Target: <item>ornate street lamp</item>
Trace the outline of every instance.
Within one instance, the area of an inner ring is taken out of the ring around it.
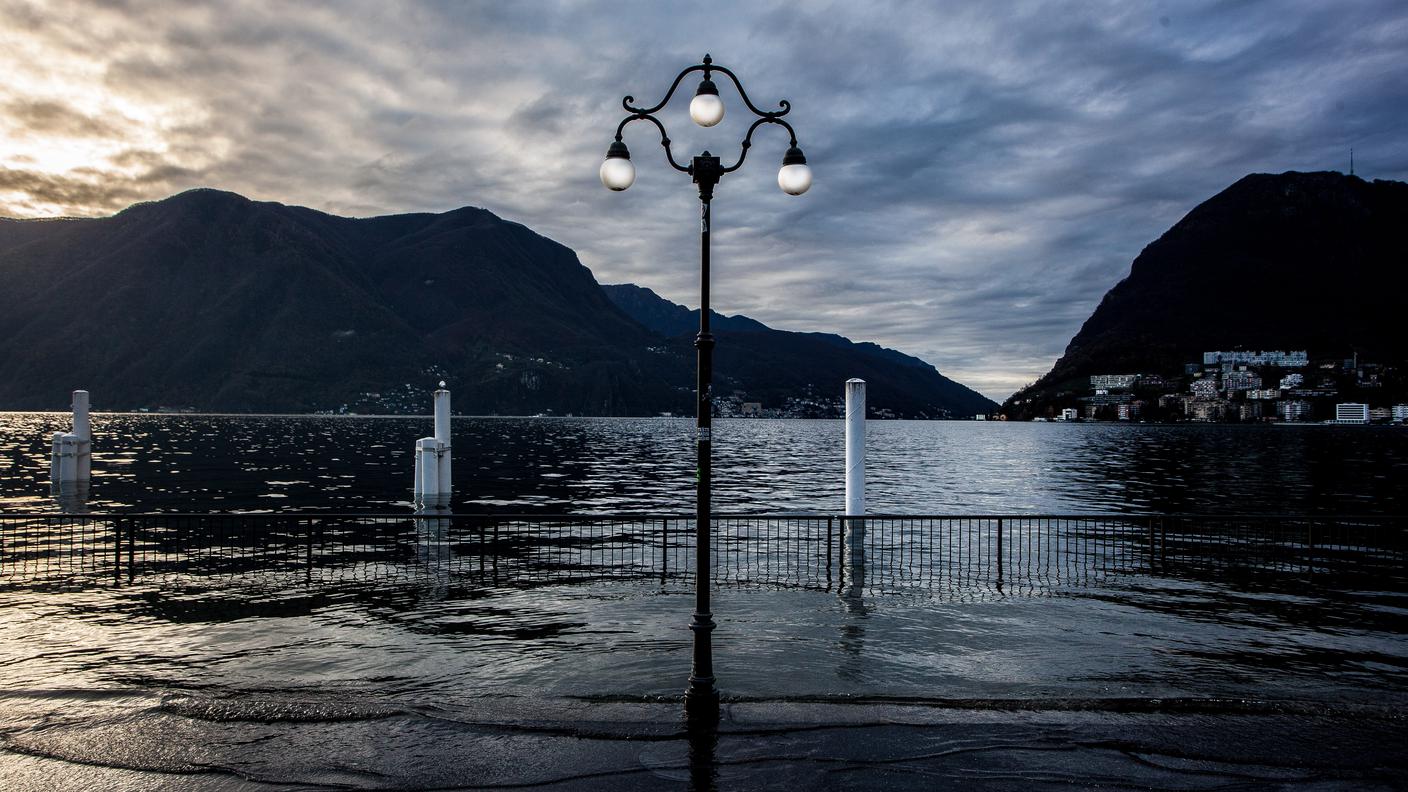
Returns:
[[[781,118],[791,110],[789,102],[781,100],[777,111],[762,111],[752,103],[732,70],[714,65],[707,53],[702,62],[681,71],[660,103],[648,108],[635,107],[632,96],[623,97],[623,106],[630,115],[621,121],[599,172],[602,183],[612,191],[623,191],[634,183],[635,169],[621,134],[630,122],[646,120],[658,127],[668,163],[676,170],[691,175],[702,203],[700,328],[695,343],[697,351],[697,406],[696,610],[690,625],[694,638],[691,674],[685,700],[687,714],[694,720],[717,720],[719,696],[712,667],[711,634],[715,626],[710,609],[710,504],[711,492],[712,354],[715,341],[710,331],[709,285],[710,247],[710,206],[715,187],[723,175],[738,170],[746,158],[754,132],[763,124],[776,124],[787,130],[791,139],[777,178],[781,190],[797,196],[808,191],[813,177],[791,126]],[[688,108],[691,117],[699,126],[712,127],[723,119],[725,108],[711,74],[724,74],[733,83],[746,107],[756,116],[742,142],[738,160],[728,167],[706,150],[685,167],[674,160],[664,124],[654,115],[668,104],[683,79],[692,72],[702,72],[703,77]]]

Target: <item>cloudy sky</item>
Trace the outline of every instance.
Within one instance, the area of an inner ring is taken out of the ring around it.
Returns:
[[[636,123],[626,131],[639,178],[625,194],[604,191],[596,173],[628,93],[654,104],[678,71],[707,53],[739,74],[755,103],[768,108],[784,97],[817,181],[802,198],[781,194],[774,180],[786,142],[780,128],[762,128],[744,168],[726,178],[716,197],[714,306],[786,329],[835,331],[921,356],[949,375],[999,400],[1043,372],[1139,251],[1195,205],[1250,171],[1345,170],[1351,146],[1360,176],[1408,179],[1408,2],[1346,2],[818,3],[366,2],[106,3],[0,0],[0,216],[106,215],[132,203],[204,185],[353,216],[482,206],[573,247],[603,283],[634,281],[677,301],[697,306],[697,200],[686,177],[667,168],[654,128]],[[681,159],[706,148],[732,160],[748,118],[730,85],[720,85],[730,113],[719,127],[701,130],[687,119],[693,80],[663,117]]]

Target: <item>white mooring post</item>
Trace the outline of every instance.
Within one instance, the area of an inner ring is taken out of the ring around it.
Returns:
[[[91,478],[91,431],[89,413],[89,392],[85,390],[77,390],[72,393],[73,432],[77,440],[77,458],[76,473],[78,481],[85,482]]]
[[[89,414],[89,393],[85,390],[76,390],[72,397],[73,431],[68,433],[55,433],[51,440],[51,485],[57,486],[88,482],[91,476],[91,430]]]
[[[863,519],[865,512],[865,446],[866,424],[866,384],[864,380],[854,378],[845,382],[845,510],[846,522],[846,553],[851,566],[858,566],[864,563],[865,524]]]
[[[443,381],[433,395],[434,436],[416,440],[415,453],[414,493],[420,506],[447,506],[452,490],[451,463],[450,394]]]
[[[439,456],[438,441],[433,437],[418,439],[416,446],[417,468],[417,478],[415,488],[415,493],[427,499],[432,499],[440,495]]]
[[[863,516],[865,512],[865,447],[866,425],[866,382],[860,379],[849,379],[845,386],[845,507],[847,516]]]
[[[434,437],[439,444],[438,491],[447,497],[451,491],[451,425],[450,392],[445,389],[443,380],[433,395],[434,413]]]
[[[78,443],[76,435],[72,433],[55,433],[52,440],[51,463],[51,482],[60,485],[69,484],[77,483],[77,453]]]

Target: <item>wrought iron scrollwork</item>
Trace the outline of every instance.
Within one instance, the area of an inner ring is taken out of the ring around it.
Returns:
[[[668,163],[676,170],[693,174],[694,167],[682,165],[674,160],[670,139],[663,123],[654,115],[669,103],[685,77],[692,73],[702,72],[705,79],[709,79],[713,71],[727,76],[734,85],[745,105],[757,118],[750,126],[742,143],[738,159],[733,165],[721,168],[718,173],[728,173],[736,170],[742,165],[752,144],[752,136],[759,126],[766,124],[777,124],[786,129],[790,137],[790,146],[797,147],[796,133],[787,121],[781,120],[791,109],[790,103],[784,99],[778,102],[778,110],[766,111],[759,108],[752,102],[736,75],[729,69],[714,64],[711,57],[706,54],[701,63],[690,66],[681,71],[672,82],[664,97],[655,105],[648,107],[639,107],[634,105],[635,98],[629,94],[622,99],[622,107],[630,114],[619,123],[614,140],[622,141],[625,127],[635,121],[649,121],[658,128]]]

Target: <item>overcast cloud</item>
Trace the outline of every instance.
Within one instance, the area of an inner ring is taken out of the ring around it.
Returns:
[[[1351,146],[1362,177],[1408,178],[1408,4],[1401,2],[832,3],[387,3],[77,4],[0,0],[0,214],[18,217],[107,214],[132,203],[203,185],[353,216],[482,206],[575,248],[602,283],[633,282],[697,306],[697,202],[686,177],[667,168],[653,127],[636,123],[625,135],[639,173],[633,189],[613,195],[595,175],[628,94],[653,105],[678,71],[708,52],[739,75],[755,104],[768,108],[784,97],[817,181],[802,198],[782,195],[774,181],[786,140],[780,128],[762,128],[744,168],[726,178],[716,197],[714,306],[786,329],[834,331],[924,357],[946,374],[998,400],[1042,373],[1141,249],[1197,204],[1250,171],[1345,170]],[[687,120],[691,79],[664,118],[680,160],[706,147],[732,161],[748,119],[730,85],[720,84],[730,114],[720,126],[704,131]]]

